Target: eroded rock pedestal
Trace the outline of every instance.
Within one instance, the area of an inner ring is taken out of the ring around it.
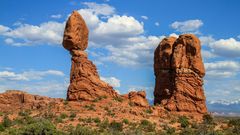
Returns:
[[[205,74],[205,71],[201,55],[201,47],[199,39],[195,36],[191,34],[185,34],[178,37],[180,38],[170,37],[163,39],[159,45],[156,49],[154,55],[154,70],[156,78],[154,94],[154,104],[160,104],[164,106],[164,108],[170,111],[183,112],[187,112],[206,113],[207,111],[204,92],[203,87],[203,78]]]
[[[85,22],[81,16],[77,11],[74,11],[69,18],[66,24],[63,40],[63,45],[65,49],[69,50],[72,56],[72,64],[70,78],[70,84],[67,93],[67,100],[73,101],[82,100],[86,100],[91,101],[101,96],[113,97],[117,96],[117,94],[110,85],[102,81],[99,76],[96,67],[88,58],[87,54],[84,50],[87,48],[88,44],[88,29]]]

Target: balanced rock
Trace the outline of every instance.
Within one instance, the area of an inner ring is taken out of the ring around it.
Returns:
[[[195,35],[191,34],[183,34],[177,38],[171,37],[163,39],[159,45],[156,49],[154,55],[154,72],[156,77],[154,95],[154,104],[159,104],[163,105],[166,109],[170,111],[183,112],[188,112],[207,113],[206,103],[203,87],[203,78],[205,74],[205,71],[201,55],[201,47],[199,39]]]
[[[92,101],[92,100],[96,99],[101,96],[113,97],[118,96],[118,95],[109,84],[106,83],[101,80],[98,74],[96,66],[89,60],[86,52],[84,52],[88,45],[88,29],[85,23],[85,22],[81,16],[77,11],[74,11],[69,18],[66,24],[63,40],[63,45],[65,49],[69,50],[72,56],[72,63],[70,77],[70,84],[68,88],[67,95],[67,100],[73,101],[82,100]]]
[[[64,48],[70,51],[73,50],[79,50],[83,51],[87,48],[88,44],[88,34],[89,32],[86,24],[82,17],[77,11],[73,11],[73,12],[66,23],[63,39],[63,44]]]

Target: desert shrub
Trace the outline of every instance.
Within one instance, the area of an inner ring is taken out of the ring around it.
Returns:
[[[109,121],[110,120],[106,119],[104,120],[99,124],[100,128],[106,129],[109,125]]]
[[[62,123],[63,121],[61,117],[59,116],[60,117],[56,117],[55,120],[57,123]]]
[[[5,128],[1,123],[0,125],[0,132],[4,131],[5,129]]]
[[[6,128],[11,126],[12,125],[12,121],[9,119],[7,115],[5,115],[1,124],[2,124],[2,126]]]
[[[147,132],[154,132],[155,130],[155,124],[154,124],[147,120],[141,120],[140,127],[142,129]]]
[[[147,108],[146,113],[151,114],[154,112],[150,109],[148,109]]]
[[[228,125],[233,127],[232,130],[232,132],[236,134],[240,134],[240,119],[233,119],[229,121]]]
[[[92,119],[94,120],[93,121],[96,123],[100,123],[102,121],[97,117]]]
[[[66,113],[61,113],[60,116],[60,118],[64,119],[68,117]]]
[[[122,122],[126,124],[129,124],[129,120],[127,119],[123,119]]]
[[[181,131],[179,134],[180,135],[196,135],[196,134],[193,129],[189,128],[185,128],[182,130]]]
[[[95,106],[94,104],[89,104],[91,105],[85,105],[84,108],[88,109],[86,110],[91,110],[96,111]]]
[[[109,128],[114,130],[117,131],[122,131],[123,129],[123,124],[119,122],[113,121],[112,121],[109,126]]]
[[[118,96],[119,97],[115,97],[112,99],[119,102],[123,102],[123,98],[122,98]]]
[[[167,126],[169,125],[164,125],[163,129],[165,130],[165,134],[163,135],[174,135],[176,131],[177,130],[173,127]]]
[[[213,118],[210,114],[207,114],[203,115],[203,123],[206,124],[213,124],[214,123]]]
[[[189,122],[187,117],[185,116],[180,116],[178,120],[178,121],[181,125],[181,127],[185,128],[189,126]]]
[[[71,112],[69,116],[72,120],[73,119],[76,117],[76,113],[72,112]]]
[[[81,125],[77,125],[75,129],[69,133],[71,134],[69,135],[97,135],[100,133],[96,133],[98,132],[87,127],[82,127]]]
[[[58,131],[54,125],[48,120],[44,119],[42,119],[35,122],[36,123],[29,124],[21,128],[19,128],[19,135],[58,135],[63,134],[62,132]]]
[[[31,111],[29,110],[24,110],[26,111],[21,111],[17,114],[20,116],[21,116],[25,117],[30,115],[31,113]]]

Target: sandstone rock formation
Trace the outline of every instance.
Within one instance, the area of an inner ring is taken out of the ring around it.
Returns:
[[[66,24],[63,41],[63,45],[65,49],[69,50],[72,56],[72,64],[70,78],[70,84],[67,93],[67,100],[75,101],[80,100],[88,100],[90,101],[95,99],[101,96],[113,97],[118,96],[117,94],[110,85],[102,81],[101,81],[99,76],[95,65],[89,60],[86,52],[84,52],[88,45],[88,29],[85,23],[85,22],[81,16],[77,11],[74,11],[69,18]]]
[[[128,98],[132,104],[133,103],[135,105],[143,107],[149,106],[148,102],[146,98],[146,92],[144,91],[133,91],[128,93]]]
[[[52,98],[36,95],[32,95],[22,91],[14,90],[8,90],[4,93],[1,93],[0,96],[0,110],[1,112],[8,111],[13,112],[18,110],[27,109],[47,109],[48,105],[49,105],[52,103],[60,102],[64,100],[62,99],[56,98]]]
[[[154,104],[159,104],[163,105],[166,109],[170,111],[181,112],[189,112],[206,113],[208,108],[206,108],[204,91],[202,87],[203,85],[203,78],[205,74],[205,71],[201,55],[201,47],[199,39],[195,35],[191,34],[185,34],[181,35],[177,39],[173,37],[163,39],[159,45],[156,49],[154,55],[154,71],[156,78],[154,94]]]

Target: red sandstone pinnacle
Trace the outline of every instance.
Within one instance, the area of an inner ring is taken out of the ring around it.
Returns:
[[[155,82],[154,99],[154,104],[159,104],[163,105],[166,109],[170,111],[181,112],[188,112],[207,113],[204,91],[202,87],[203,83],[203,78],[205,74],[205,71],[201,55],[201,47],[199,39],[195,35],[191,34],[183,34],[185,35],[180,35],[178,39],[171,37],[163,39],[155,51],[154,58],[154,70],[156,78]]]
[[[96,66],[89,60],[88,61],[87,53],[83,51],[87,48],[88,38],[88,29],[85,23],[85,22],[81,16],[77,11],[74,11],[69,18],[66,24],[63,40],[63,45],[65,49],[69,50],[72,56],[72,62],[70,78],[70,84],[67,93],[67,100],[75,101],[80,100],[86,100],[91,101],[100,97],[101,96],[113,97],[118,96],[118,95],[109,84],[106,83],[101,80],[98,74]]]
[[[69,18],[68,19],[66,23],[63,39],[63,43],[64,48],[70,51],[74,49],[76,50],[80,50],[84,51],[87,48],[88,44],[88,34],[89,32],[86,24],[84,20],[80,14],[76,11],[73,11],[73,12]]]

